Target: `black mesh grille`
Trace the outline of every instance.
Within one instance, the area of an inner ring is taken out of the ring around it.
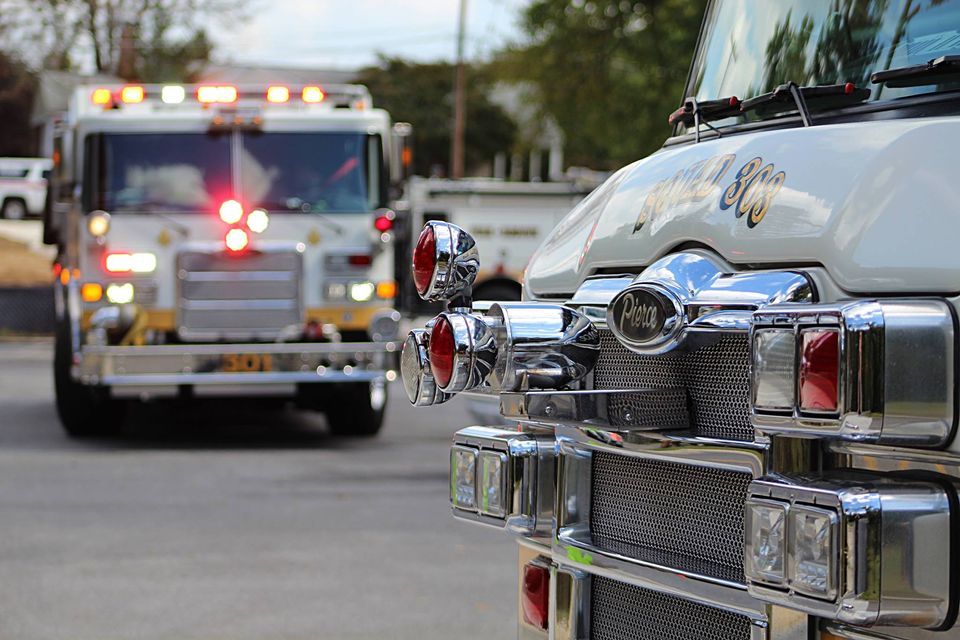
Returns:
[[[633,558],[703,575],[740,583],[744,582],[742,558],[744,545],[743,520],[747,487],[753,477],[748,473],[597,452],[593,454],[590,526],[594,545]]]
[[[598,576],[593,576],[591,591],[591,640],[750,640],[751,622],[748,617]]]
[[[645,388],[685,388],[690,404],[692,426],[697,435],[738,440],[753,440],[753,430],[749,422],[749,339],[746,334],[736,333],[725,335],[715,344],[692,351],[676,351],[658,356],[641,355],[630,351],[617,340],[609,330],[601,330],[601,352],[595,370],[595,388],[602,390]]]

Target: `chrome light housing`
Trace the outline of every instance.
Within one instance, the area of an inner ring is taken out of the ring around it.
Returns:
[[[430,221],[424,226],[414,250],[412,267],[414,283],[421,298],[428,301],[445,301],[461,296],[469,297],[479,270],[479,255],[474,238],[468,233],[456,225],[439,221]]]
[[[845,623],[864,626],[883,625],[935,628],[952,625],[951,614],[952,512],[956,507],[952,488],[940,482],[870,474],[848,469],[834,477],[765,478],[751,482],[746,503],[744,565],[750,594],[764,601]]]
[[[428,345],[428,352],[434,377],[440,390],[450,395],[475,388],[484,383],[493,368],[497,353],[497,346],[494,333],[481,317],[459,312],[448,312],[439,315],[433,322]]]
[[[498,353],[490,380],[492,387],[502,391],[515,391],[532,388],[547,389],[560,389],[583,378],[593,369],[599,355],[600,335],[589,319],[582,314],[567,307],[553,304],[519,303],[498,303],[491,306],[488,315],[495,330]]]
[[[484,522],[526,535],[540,534],[549,535],[551,530],[554,497],[553,492],[556,455],[556,440],[551,436],[541,436],[489,427],[470,427],[456,432],[451,450],[451,502],[453,513],[458,518]]]
[[[415,406],[430,406],[445,402],[452,396],[441,391],[437,386],[430,369],[428,355],[428,343],[429,335],[427,329],[414,329],[408,335],[403,346],[400,359],[401,375],[405,391],[410,402]]]
[[[751,418],[754,428],[765,433],[833,438],[909,446],[939,447],[947,443],[954,428],[956,342],[953,315],[943,300],[884,300],[812,305],[776,305],[754,312],[751,328],[752,370]]]

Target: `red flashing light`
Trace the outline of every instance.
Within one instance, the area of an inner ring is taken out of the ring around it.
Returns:
[[[848,95],[853,93],[857,89],[856,88],[855,84],[851,82],[847,82],[844,86],[844,93]]]
[[[418,292],[422,295],[427,292],[433,279],[436,265],[436,238],[432,227],[428,226],[421,232],[413,253],[413,279]]]
[[[225,244],[228,250],[237,253],[244,251],[249,246],[249,236],[245,230],[238,228],[232,228],[226,233],[225,240]]]
[[[366,267],[372,265],[372,256],[368,254],[353,254],[348,257],[348,263],[352,266],[357,266]]]
[[[143,86],[124,86],[121,91],[121,101],[128,104],[132,104],[143,103],[145,96],[145,92]]]
[[[374,226],[376,230],[382,233],[389,231],[393,228],[394,222],[393,218],[388,215],[381,215],[376,218],[374,222]]]
[[[323,101],[326,96],[322,89],[318,86],[307,86],[303,88],[301,96],[304,103],[319,103]]]
[[[455,342],[453,329],[446,317],[440,316],[437,320],[430,334],[429,349],[430,366],[437,384],[442,388],[448,386],[452,378],[453,372],[455,348]]]
[[[550,579],[549,570],[545,567],[530,563],[524,566],[523,572],[521,594],[521,606],[523,621],[527,624],[541,630],[547,630],[549,617],[549,587]]]
[[[735,96],[731,96],[729,100],[729,106],[732,107],[736,107],[740,105],[740,100],[739,98]]]
[[[266,97],[268,102],[275,103],[285,103],[289,101],[290,97],[290,92],[288,87],[284,86],[270,86],[267,90]]]
[[[800,409],[806,411],[834,412],[839,409],[839,371],[840,367],[839,350],[839,332],[835,330],[808,330],[801,333],[801,357],[799,383]]]

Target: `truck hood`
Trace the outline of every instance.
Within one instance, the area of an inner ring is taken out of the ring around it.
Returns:
[[[960,177],[957,173],[955,144],[960,143],[960,118],[925,118],[816,126],[737,135],[662,150],[621,170],[572,211],[539,248],[526,270],[526,285],[533,296],[571,294],[590,274],[638,270],[683,245],[709,248],[739,268],[822,265],[842,291],[861,294],[908,293],[953,293],[960,290]]]

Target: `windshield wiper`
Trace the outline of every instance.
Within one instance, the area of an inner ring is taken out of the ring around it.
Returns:
[[[735,95],[730,97],[707,101],[699,101],[694,97],[688,97],[680,108],[669,115],[668,123],[672,126],[679,122],[687,126],[695,126],[696,143],[700,141],[700,125],[705,125],[720,136],[720,131],[711,125],[708,121],[739,115],[741,102]]]
[[[892,88],[901,88],[935,84],[936,80],[960,74],[960,55],[946,55],[931,60],[923,64],[889,69],[873,73],[870,80],[875,84],[884,84]]]
[[[784,103],[792,103],[798,112],[805,127],[812,126],[812,119],[808,103],[814,102],[819,109],[839,108],[866,101],[872,93],[869,89],[859,88],[853,83],[830,85],[799,86],[794,81],[776,87],[773,91],[745,100],[741,106],[741,112],[756,110],[762,113],[773,113],[781,111]]]

